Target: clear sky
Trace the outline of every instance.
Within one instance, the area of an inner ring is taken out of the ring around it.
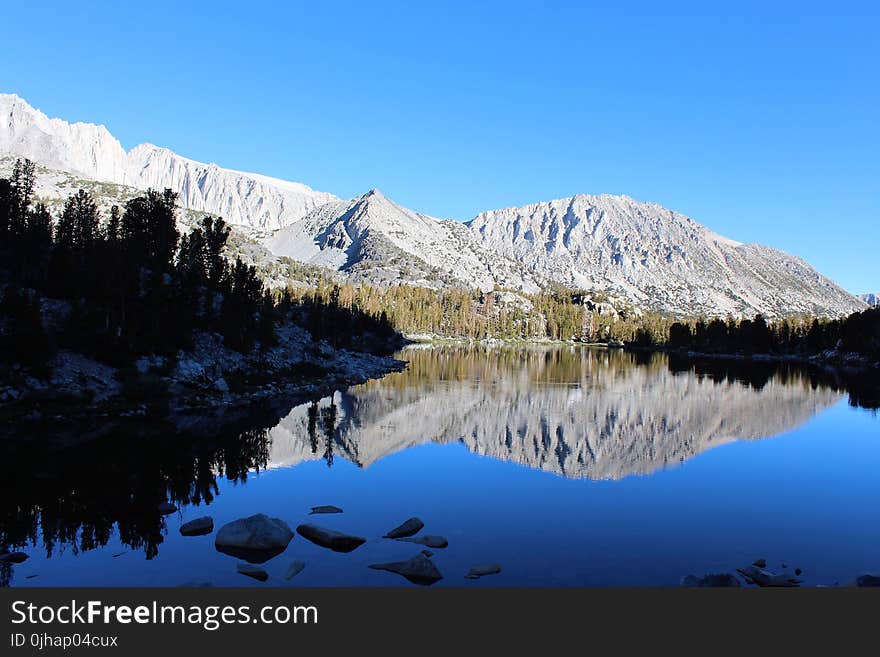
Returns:
[[[880,38],[880,2],[504,2],[176,2],[80,2],[7,2],[0,23],[0,91],[17,93],[50,116],[105,124],[127,149],[147,140],[198,160],[298,181],[349,198],[377,186],[400,204],[434,216],[468,219],[480,211],[584,193],[623,193],[677,210],[736,240],[761,242],[801,256],[853,292],[880,291]]]

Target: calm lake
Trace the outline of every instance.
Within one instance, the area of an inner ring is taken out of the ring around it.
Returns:
[[[95,586],[209,584],[216,586],[415,586],[397,574],[369,569],[368,564],[406,560],[423,546],[379,537],[412,515],[425,522],[423,533],[446,536],[450,546],[434,550],[433,561],[445,577],[434,586],[678,585],[682,575],[732,571],[762,557],[773,571],[803,569],[804,585],[847,583],[861,572],[880,572],[880,484],[880,424],[875,383],[786,366],[701,361],[578,347],[499,349],[415,346],[400,352],[409,369],[294,408],[282,403],[208,417],[186,417],[159,423],[131,417],[122,422],[98,420],[90,427],[38,429],[0,446],[0,551],[22,550],[31,557],[21,565],[0,565],[0,583],[12,586]],[[283,519],[293,527],[307,521],[369,539],[348,555],[324,549],[297,535],[284,552],[262,565],[270,578],[264,585],[236,572],[239,560],[215,550],[214,535],[181,537],[180,524],[203,515],[213,516],[215,527],[257,512]],[[474,581],[463,577],[471,565],[497,562],[503,572]],[[287,582],[283,575],[293,559],[305,561],[305,570]],[[342,514],[308,515],[316,504],[342,507]],[[176,503],[180,511],[162,517],[156,508],[164,499]]]

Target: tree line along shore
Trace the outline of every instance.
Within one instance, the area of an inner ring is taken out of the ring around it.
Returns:
[[[161,357],[167,370],[206,333],[220,337],[224,348],[246,355],[277,347],[282,339],[322,341],[333,348],[389,353],[400,344],[400,334],[472,341],[567,341],[706,354],[837,360],[853,365],[880,364],[880,309],[873,308],[841,318],[795,316],[769,321],[763,317],[683,318],[637,309],[620,303],[604,291],[575,290],[553,285],[535,295],[499,289],[488,292],[461,288],[431,288],[405,284],[380,287],[318,277],[308,284],[266,288],[255,267],[229,258],[226,246],[232,229],[220,218],[206,217],[183,233],[177,225],[175,192],[150,190],[102,216],[95,198],[82,189],[69,197],[57,217],[35,198],[35,170],[33,162],[18,160],[9,179],[0,179],[0,360],[45,376],[58,349],[81,353],[125,372],[145,357]]]

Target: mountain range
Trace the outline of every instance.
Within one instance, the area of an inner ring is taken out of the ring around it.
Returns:
[[[375,189],[348,201],[297,183],[197,162],[151,144],[141,144],[127,152],[104,126],[51,119],[14,94],[0,94],[0,157],[24,156],[47,168],[98,183],[110,183],[137,190],[172,188],[184,209],[218,215],[268,248],[273,254],[334,270],[355,281],[391,285],[403,282],[432,287],[467,286],[487,291],[497,287],[532,293],[552,283],[610,293],[638,307],[679,314],[732,315],[762,313],[770,317],[804,313],[836,316],[866,308],[866,301],[853,296],[799,258],[762,245],[740,243],[717,234],[688,217],[653,203],[640,202],[626,196],[582,195],[524,206],[484,212],[467,222],[436,219],[398,205]]]

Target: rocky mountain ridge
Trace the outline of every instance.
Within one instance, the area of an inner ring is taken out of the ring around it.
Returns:
[[[0,152],[26,157],[49,168],[70,172],[91,180],[118,184],[143,190],[171,188],[177,192],[184,207],[221,216],[230,223],[263,230],[274,230],[299,219],[314,208],[337,198],[331,194],[316,191],[302,184],[223,168],[215,164],[200,163],[151,144],[142,144],[127,152],[105,126],[86,123],[69,123],[57,118],[51,119],[15,94],[0,94]]]
[[[100,196],[103,184],[120,185],[134,190],[171,188],[178,192],[181,205],[191,213],[217,214],[252,237],[258,237],[273,255],[320,267],[354,281],[380,285],[407,283],[429,287],[464,286],[487,291],[496,287],[529,293],[556,284],[612,294],[637,307],[681,315],[734,316],[761,313],[769,317],[798,314],[839,316],[866,308],[866,302],[851,294],[798,258],[759,244],[743,244],[717,234],[688,217],[653,203],[638,202],[627,196],[581,195],[520,207],[483,212],[467,223],[436,219],[397,205],[376,189],[347,201],[296,183],[197,162],[148,143],[126,151],[104,126],[50,119],[17,96],[0,93],[0,155],[27,157],[48,168],[90,180]]]

